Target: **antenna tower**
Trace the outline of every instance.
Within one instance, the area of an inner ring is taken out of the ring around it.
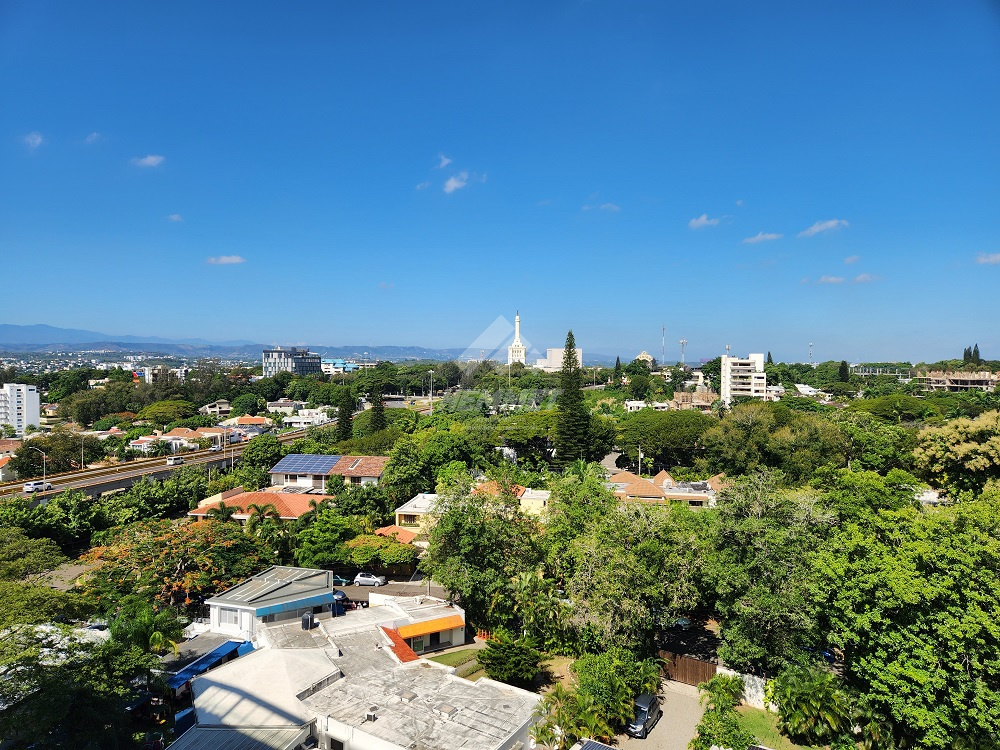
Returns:
[[[685,348],[688,342],[683,336],[679,342],[681,349],[681,361],[682,367],[685,363]]]
[[[665,324],[661,324],[661,358],[660,362],[661,370],[665,367]]]
[[[811,341],[809,344],[809,364],[812,365],[813,363],[813,344]]]

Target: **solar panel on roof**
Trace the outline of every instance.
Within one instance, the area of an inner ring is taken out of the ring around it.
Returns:
[[[280,474],[327,474],[340,460],[341,456],[335,455],[291,454],[283,458],[271,469],[271,473]]]

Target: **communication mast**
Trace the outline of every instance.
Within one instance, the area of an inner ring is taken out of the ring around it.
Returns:
[[[682,367],[685,363],[685,348],[688,342],[683,336],[679,342],[681,349],[681,361]]]

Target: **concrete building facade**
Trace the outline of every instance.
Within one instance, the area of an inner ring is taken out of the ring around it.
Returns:
[[[17,437],[23,437],[26,427],[30,426],[39,427],[41,419],[40,397],[36,385],[8,383],[0,387],[0,425],[6,424],[12,426]]]
[[[294,347],[287,349],[277,347],[273,349],[262,350],[263,377],[273,377],[281,372],[288,372],[297,376],[303,376],[313,374],[318,374],[322,372],[322,364],[320,355],[309,352],[308,349],[302,349]]]
[[[766,377],[764,370],[765,355],[761,353],[754,353],[744,358],[725,355],[721,356],[721,399],[728,408],[736,398],[742,397],[766,400],[768,396]]]

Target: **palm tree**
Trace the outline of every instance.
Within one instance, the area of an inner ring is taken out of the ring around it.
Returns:
[[[210,508],[206,513],[206,518],[223,522],[232,521],[237,512],[237,508],[233,506],[227,506],[221,500],[217,506]]]
[[[177,641],[183,633],[183,625],[171,611],[165,610],[156,611],[145,602],[125,607],[110,625],[109,631],[112,639],[124,644],[133,646],[145,652],[160,653],[168,647],[177,654]]]
[[[835,674],[820,666],[790,667],[775,680],[775,698],[780,710],[780,723],[782,730],[794,740],[806,740],[810,744],[824,744],[845,733],[849,733],[854,725],[854,715],[850,697]]]
[[[245,529],[248,534],[255,536],[261,536],[260,530],[268,521],[273,520],[281,523],[280,515],[276,507],[273,503],[254,503],[247,506],[248,516]]]

